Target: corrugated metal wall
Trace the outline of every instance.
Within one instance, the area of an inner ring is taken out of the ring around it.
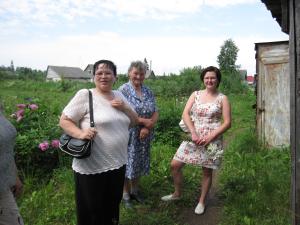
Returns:
[[[281,42],[255,43],[256,55],[256,61],[258,81],[257,86],[257,131],[260,138],[266,145],[275,147],[282,146],[286,146],[290,144],[290,87],[289,64],[289,45],[288,41]]]

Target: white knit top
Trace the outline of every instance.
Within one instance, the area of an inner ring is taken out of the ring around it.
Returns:
[[[97,135],[94,139],[91,155],[87,158],[79,159],[74,158],[72,166],[73,170],[81,174],[95,174],[119,168],[127,163],[127,147],[129,136],[129,126],[131,121],[125,113],[112,107],[109,101],[100,95],[95,89],[91,89],[93,97],[93,106],[95,127],[97,131]],[[64,109],[63,112],[66,116],[79,125],[80,128],[86,128],[90,127],[89,100],[87,88],[78,91],[73,98]],[[129,104],[123,95],[118,91],[113,91],[115,97],[120,98],[129,106]]]

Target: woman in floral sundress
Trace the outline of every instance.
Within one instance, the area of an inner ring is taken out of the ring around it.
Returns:
[[[219,168],[223,151],[222,135],[231,125],[231,113],[229,101],[226,96],[217,90],[221,80],[221,74],[218,68],[211,66],[204,69],[201,74],[201,79],[204,84],[205,88],[204,90],[196,91],[191,95],[184,109],[182,117],[184,123],[188,131],[190,132],[192,141],[184,141],[178,149],[171,163],[171,169],[174,182],[175,192],[162,198],[163,201],[179,200],[181,196],[182,176],[182,168],[187,163],[197,165],[202,167],[203,174],[201,195],[198,203],[195,209],[195,214],[203,214],[205,210],[205,200],[210,188],[212,181],[212,171]]]

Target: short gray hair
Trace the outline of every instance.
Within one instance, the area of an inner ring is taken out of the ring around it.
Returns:
[[[131,63],[128,69],[128,73],[134,68],[135,68],[140,71],[142,71],[146,73],[147,68],[145,64],[146,63],[142,63],[144,62],[137,60],[139,61],[135,61],[131,62]]]

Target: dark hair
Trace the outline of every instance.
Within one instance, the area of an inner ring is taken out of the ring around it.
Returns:
[[[204,81],[204,77],[207,72],[215,72],[218,82],[217,87],[218,87],[221,81],[221,74],[220,70],[217,67],[211,66],[204,68],[201,73],[200,78],[202,82]]]
[[[95,77],[95,73],[97,69],[100,64],[105,64],[108,68],[112,70],[114,74],[114,76],[117,76],[117,68],[116,66],[112,61],[108,60],[100,60],[96,62],[95,61],[93,68],[93,74]]]

